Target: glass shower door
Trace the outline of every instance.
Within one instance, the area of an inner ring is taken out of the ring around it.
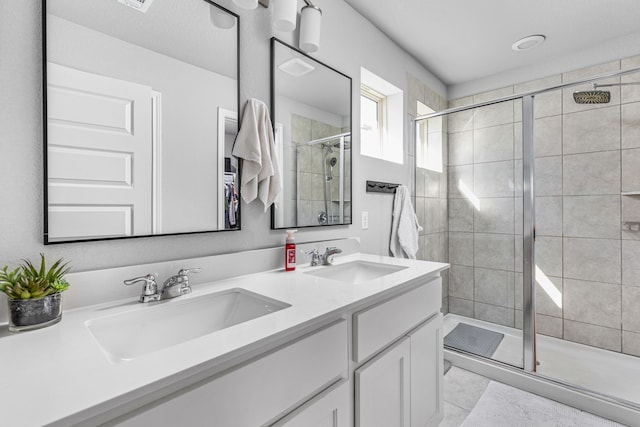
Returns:
[[[523,367],[523,199],[522,114],[521,101],[517,99],[450,114],[445,119],[448,139],[448,220],[449,262],[448,313],[445,317],[445,347],[488,358],[518,367]]]

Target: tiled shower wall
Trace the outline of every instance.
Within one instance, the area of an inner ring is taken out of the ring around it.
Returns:
[[[620,194],[640,191],[640,85],[604,88],[612,93],[610,104],[580,105],[573,102],[572,91],[590,89],[590,85],[535,96],[535,122],[536,264],[558,291],[560,298],[555,301],[538,284],[536,288],[536,326],[539,333],[629,354],[640,355],[640,231],[631,231],[623,221],[640,221],[640,196]],[[449,254],[451,265],[449,295],[449,311],[514,327],[521,326],[522,261],[521,134],[521,103],[517,101],[459,114],[449,118]],[[583,79],[613,71],[640,67],[640,57],[633,57],[505,88],[493,92],[454,101],[449,106],[463,105],[514,93],[519,93]],[[480,210],[473,207],[454,184],[462,179],[473,184],[471,190],[480,201]],[[599,83],[640,82],[638,73],[603,81]]]
[[[443,173],[437,172],[416,167],[415,174],[415,208],[419,223],[423,228],[419,237],[419,249],[417,259],[441,262],[449,262],[448,252],[447,173],[447,144],[446,125],[444,125],[442,139],[442,155]],[[417,115],[417,100],[435,111],[444,110],[448,104],[445,100],[408,73],[408,83],[407,110],[409,114],[408,126],[413,126],[413,120]],[[448,295],[449,279],[448,272],[443,272],[443,312],[448,313]],[[410,144],[408,165],[416,165],[415,155],[416,151],[414,144]],[[415,141],[415,129],[411,128],[406,134],[412,135],[411,141]]]
[[[292,142],[289,147],[292,169],[286,172],[291,174],[289,181],[298,179],[299,187],[294,184],[291,188],[298,189],[289,195],[297,211],[297,219],[294,223],[301,225],[318,225],[317,217],[319,213],[327,210],[325,206],[325,187],[326,179],[324,171],[327,150],[321,143],[311,146],[302,144],[310,141],[341,134],[343,129],[322,122],[298,115],[292,113],[291,117],[292,135]],[[339,149],[335,148],[331,156],[337,158],[337,163],[333,169],[333,178],[330,183],[331,186],[335,220],[339,220],[339,187],[340,158]],[[350,169],[346,168],[344,181],[345,213],[344,222],[350,222],[350,200]],[[350,164],[351,153],[349,149],[344,152],[347,164]]]

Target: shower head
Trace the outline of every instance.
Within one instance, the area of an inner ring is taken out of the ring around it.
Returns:
[[[331,168],[332,168],[336,165],[337,161],[337,158],[335,157],[331,157],[331,158],[327,160],[327,161]]]
[[[602,104],[609,103],[611,99],[611,93],[608,91],[597,90],[598,85],[594,84],[593,86],[593,90],[587,91],[578,91],[573,93],[574,101],[578,104]]]
[[[594,90],[592,91],[584,91],[574,92],[573,95],[574,101],[578,104],[605,104],[610,102],[611,95],[609,91],[604,91]]]

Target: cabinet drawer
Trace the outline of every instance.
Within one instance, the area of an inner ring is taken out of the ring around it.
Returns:
[[[366,359],[423,321],[440,311],[442,300],[442,279],[437,277],[418,287],[375,306],[354,314],[353,318],[354,330],[354,346],[353,357],[355,362],[360,362]]]
[[[228,373],[214,379],[189,388],[178,395],[152,404],[129,416],[119,426],[178,425],[182,427],[212,425],[223,427],[256,427],[283,416],[286,412],[314,395],[341,376],[346,377],[348,357],[347,352],[347,322],[342,320]]]
[[[332,386],[278,422],[270,427],[348,427],[351,425],[350,398],[351,394],[350,381],[343,380]]]

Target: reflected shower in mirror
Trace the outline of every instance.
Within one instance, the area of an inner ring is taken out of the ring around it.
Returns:
[[[237,162],[230,154],[237,129],[239,34],[238,16],[206,0],[145,0],[111,0],[97,1],[75,0],[43,0],[45,22],[45,158],[45,243],[52,243],[239,229],[238,196],[235,183],[239,182]]]
[[[272,42],[272,111],[277,150],[282,163],[283,189],[272,211],[272,228],[287,228],[351,224],[351,78],[274,38]]]

